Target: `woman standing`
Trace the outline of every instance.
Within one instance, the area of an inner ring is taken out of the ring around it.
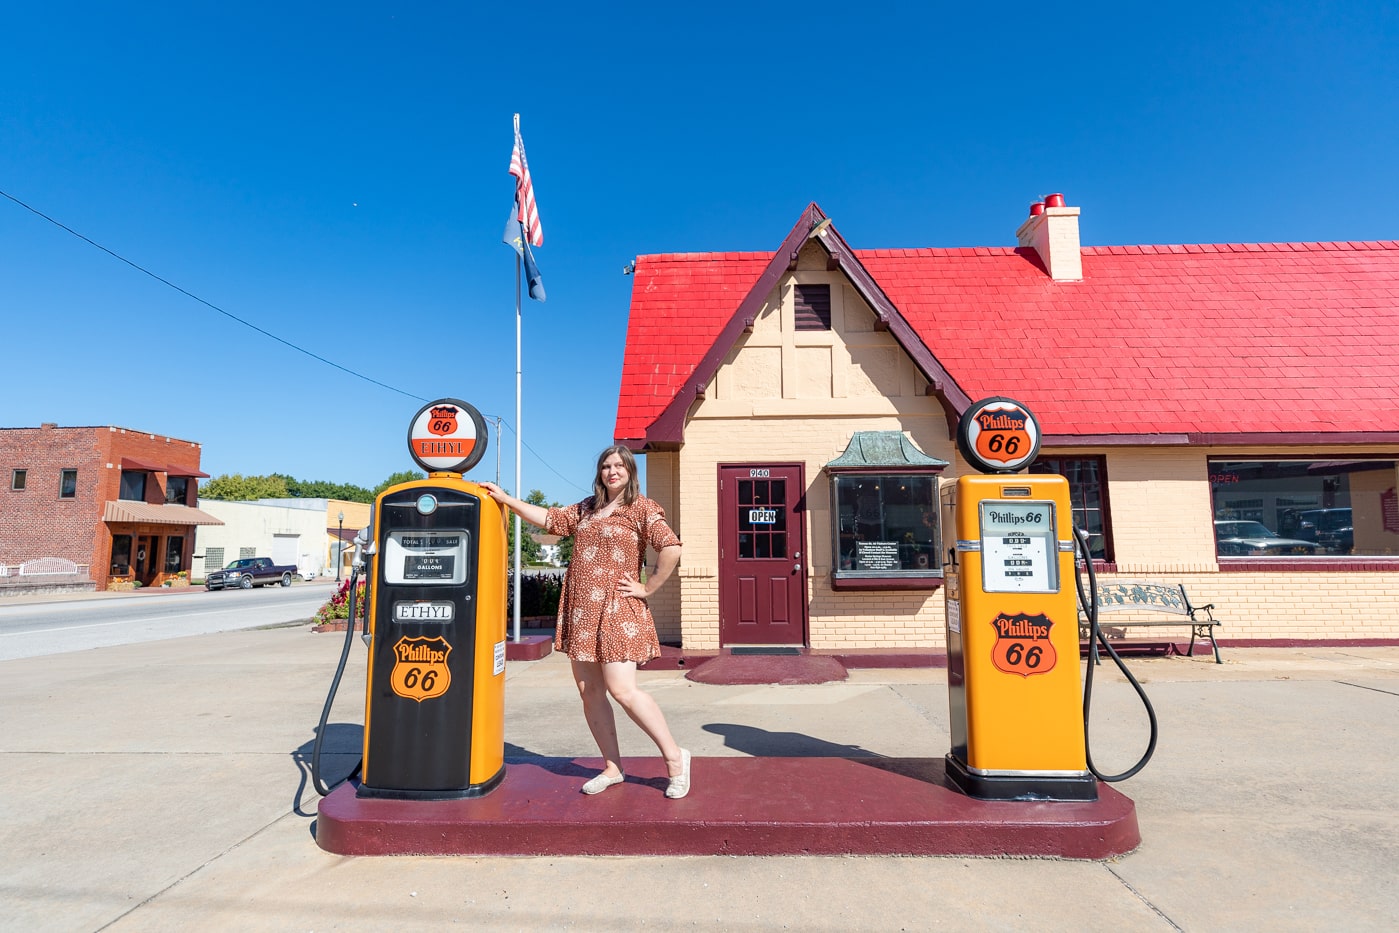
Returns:
[[[481,483],[494,500],[550,534],[574,537],[573,557],[561,593],[555,647],[569,655],[590,731],[604,759],[604,770],[581,786],[583,794],[597,794],[624,780],[614,714],[609,695],[654,742],[665,760],[670,779],[665,796],[680,799],[689,792],[691,753],[677,745],[655,700],[637,686],[637,666],[661,654],[654,623],[646,601],[671,575],[680,560],[681,542],[665,521],[662,507],[639,493],[634,455],[625,446],[612,446],[599,455],[591,498],[565,508],[544,508],[510,496],[494,483]],[[639,578],[646,546],[657,552],[656,567],[643,584]]]

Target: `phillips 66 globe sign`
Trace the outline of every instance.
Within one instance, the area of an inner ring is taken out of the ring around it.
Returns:
[[[419,410],[410,423],[408,438],[410,453],[419,466],[430,473],[437,472],[464,473],[476,464],[485,454],[488,442],[485,422],[478,410],[466,402],[451,397],[429,403]]]
[[[1024,405],[1006,397],[989,397],[973,403],[959,420],[957,441],[959,450],[971,466],[983,473],[1013,473],[1027,468],[1038,455],[1042,435],[1037,419]]]

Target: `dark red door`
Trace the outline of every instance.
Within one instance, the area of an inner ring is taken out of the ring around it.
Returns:
[[[721,644],[726,645],[804,645],[807,602],[804,520],[804,470],[801,464],[753,464],[719,466],[720,602]]]

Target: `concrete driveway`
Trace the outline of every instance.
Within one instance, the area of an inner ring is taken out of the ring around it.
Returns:
[[[487,929],[828,930],[1393,930],[1399,923],[1399,800],[1399,648],[1226,649],[1223,667],[1201,659],[1161,658],[1131,662],[1161,718],[1160,747],[1143,773],[1117,787],[1135,801],[1143,845],[1131,854],[1106,862],[949,858],[793,857],[346,858],[325,853],[314,843],[316,798],[308,783],[307,759],[343,637],[300,626],[216,634],[0,662],[0,800],[0,895],[5,928],[20,930],[439,930],[455,924]],[[691,683],[678,671],[640,675],[696,756],[865,754],[906,757],[941,756],[948,745],[945,672],[856,670],[845,683],[810,686],[716,686]],[[565,659],[555,655],[507,667],[507,754],[594,757]],[[1119,771],[1135,761],[1145,742],[1145,720],[1134,695],[1106,665],[1100,670],[1090,742],[1100,770]],[[357,640],[326,738],[326,773],[347,772],[360,755],[365,652]],[[640,731],[622,724],[624,756],[655,753]]]

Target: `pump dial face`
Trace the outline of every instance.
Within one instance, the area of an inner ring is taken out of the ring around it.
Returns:
[[[410,423],[408,435],[409,450],[417,464],[428,472],[464,473],[476,464],[485,454],[488,444],[488,437],[484,421],[479,411],[466,402],[452,398],[445,398],[429,403],[419,410]]]
[[[982,473],[1014,473],[1026,468],[1037,458],[1042,436],[1038,421],[1028,408],[1013,399],[1001,397],[989,397],[973,403],[961,417],[958,428],[958,448],[970,465]]]

